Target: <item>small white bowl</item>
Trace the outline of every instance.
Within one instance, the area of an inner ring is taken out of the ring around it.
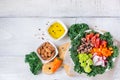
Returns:
[[[55,55],[49,60],[43,60],[39,54],[40,53],[36,52],[38,57],[39,57],[39,58],[43,63],[47,63],[51,61],[58,55],[58,51],[55,45],[50,41],[46,41],[44,42],[49,42],[55,49]],[[38,47],[39,48],[42,44]]]
[[[57,41],[61,39],[67,34],[68,30],[64,23],[62,21],[58,20],[56,20],[52,21],[49,25],[48,23],[47,32],[48,36],[55,41]],[[58,39],[54,39],[49,33],[48,30],[52,24],[56,23],[54,22],[57,22],[61,24],[65,30],[64,34],[60,37]]]

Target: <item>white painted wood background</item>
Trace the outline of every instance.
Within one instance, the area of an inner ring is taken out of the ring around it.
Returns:
[[[120,0],[0,0],[0,80],[62,80],[60,79],[67,80],[92,80],[89,78],[85,78],[80,76],[78,77],[68,77],[63,70],[58,71],[55,75],[50,75],[40,74],[36,76],[32,75],[30,71],[29,70],[28,65],[24,63],[24,55],[32,51],[36,50],[37,47],[41,44],[43,40],[41,39],[42,35],[42,33],[45,33],[46,25],[48,22],[54,19],[59,19],[63,21],[67,26],[68,28],[71,24],[76,23],[81,23],[83,22],[88,24],[91,26],[96,26],[100,29],[103,29],[111,32],[116,39],[120,41]],[[113,75],[113,80],[119,80],[120,78],[120,64],[118,64],[118,66]],[[57,47],[61,41],[61,43],[67,42],[67,38],[66,37],[62,40],[54,43],[55,43]],[[40,31],[37,29],[41,29]],[[44,38],[47,39],[49,38]]]

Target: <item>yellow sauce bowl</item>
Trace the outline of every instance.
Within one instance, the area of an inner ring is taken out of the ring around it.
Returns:
[[[47,31],[50,37],[54,39],[55,40],[59,40],[65,36],[67,32],[68,31],[66,27],[62,22],[57,20],[57,21],[52,22],[48,27]]]

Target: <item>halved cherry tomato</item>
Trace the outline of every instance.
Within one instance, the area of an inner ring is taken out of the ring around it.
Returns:
[[[93,44],[97,43],[96,42],[96,38],[98,37],[94,36],[91,38],[92,45]]]
[[[100,47],[100,38],[97,38],[96,40],[95,47],[98,48]]]
[[[94,35],[94,33],[91,33],[87,35],[86,36],[87,41],[89,41]]]

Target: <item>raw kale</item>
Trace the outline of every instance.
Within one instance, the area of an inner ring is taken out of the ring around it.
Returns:
[[[112,56],[111,56],[107,58],[108,63],[107,61],[107,67],[108,69],[112,69],[114,64],[113,59],[112,61]]]
[[[96,76],[98,74],[103,74],[106,70],[107,67],[97,66],[92,66],[94,65],[91,66],[92,70],[90,73],[87,73],[88,76]]]
[[[84,32],[86,28],[86,26],[85,27],[79,28],[79,33],[76,32],[75,34],[73,35],[73,33],[69,31],[68,35],[69,34],[69,37],[71,37],[72,41],[71,41],[71,45],[73,46],[70,48],[70,51],[71,53],[70,55],[74,63],[75,64],[74,69],[76,72],[80,73],[80,74],[84,72],[84,69],[80,66],[79,59],[77,58],[78,57],[77,48],[81,44],[80,41],[82,37],[85,36],[85,33]],[[82,25],[85,25],[85,24],[75,24],[71,26],[72,28],[71,30],[73,30],[74,31],[75,29],[73,29],[73,28],[75,28],[76,25],[77,25],[77,27],[81,27]],[[73,37],[73,36],[75,36]],[[83,29],[82,28],[83,28]],[[89,29],[89,28],[88,28]],[[70,29],[69,29],[70,30]],[[77,33],[77,34],[76,33]]]
[[[88,25],[84,23],[80,24],[74,24],[70,27],[68,31],[68,35],[72,41],[79,33],[85,32],[84,31],[89,29]]]
[[[85,73],[84,69],[82,69],[84,68],[80,66],[80,63],[76,64],[75,63],[74,70],[80,74],[83,73]]]
[[[117,46],[112,46],[113,50],[112,58],[113,57],[114,58],[118,56],[119,54],[119,50]]]
[[[111,32],[106,32],[102,35],[101,33],[100,38],[100,39],[108,41],[107,42],[108,47],[109,46],[113,46],[113,39],[110,33]]]
[[[114,67],[114,63],[112,59],[118,56],[119,54],[119,50],[117,46],[112,46],[113,50],[113,54],[109,57],[107,58],[108,64],[107,62],[107,67],[110,69]]]
[[[42,64],[43,65],[41,61],[38,57],[35,52],[31,52],[30,54],[25,55],[25,62],[28,63],[29,63],[30,69],[31,72],[35,75],[37,75],[42,68]]]

